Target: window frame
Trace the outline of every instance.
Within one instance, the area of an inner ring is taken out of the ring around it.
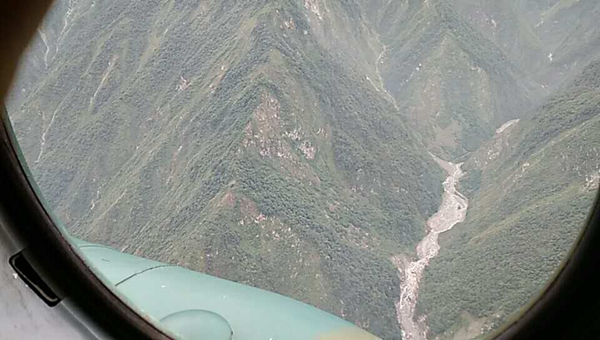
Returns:
[[[83,312],[110,336],[116,339],[151,339],[164,340],[172,338],[149,319],[138,313],[117,296],[114,291],[107,287],[78,254],[60,229],[57,220],[45,203],[20,150],[4,105],[0,101],[0,213],[6,222],[3,226],[7,233],[25,247],[23,252],[24,256],[37,273],[62,301],[67,296],[79,312]]]

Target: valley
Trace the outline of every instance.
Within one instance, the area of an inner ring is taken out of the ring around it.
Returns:
[[[24,155],[48,204],[73,236],[125,252],[283,294],[349,320],[385,340],[416,339],[460,339],[461,333],[478,338],[496,329],[541,289],[566,255],[581,226],[598,187],[600,150],[598,137],[600,58],[599,2],[592,0],[455,0],[293,0],[221,1],[213,0],[115,1],[57,1],[29,50],[6,106]]]
[[[460,190],[469,198],[469,210],[465,221],[441,236],[439,256],[432,260],[421,281],[417,310],[419,315],[427,315],[430,334],[441,339],[453,339],[454,334],[465,334],[471,323],[480,324],[479,333],[485,334],[496,328],[538,293],[565,259],[583,227],[599,188],[592,179],[600,167],[598,125],[600,117],[600,95],[597,78],[600,71],[600,63],[594,62],[586,67],[575,80],[529,116],[505,125],[493,139],[486,143],[464,163],[465,174],[459,185]]]
[[[417,247],[417,261],[411,261],[404,256],[396,256],[392,260],[398,269],[401,278],[400,297],[396,304],[396,311],[402,330],[403,339],[412,340],[426,340],[428,331],[425,318],[417,319],[416,308],[419,292],[419,285],[424,271],[432,259],[438,255],[440,248],[438,240],[441,233],[448,231],[457,224],[464,221],[468,207],[468,199],[456,189],[460,179],[464,175],[461,169],[462,164],[454,164],[432,156],[440,166],[446,170],[449,175],[443,183],[444,191],[441,205],[438,211],[428,219],[427,224],[428,234],[419,243]]]

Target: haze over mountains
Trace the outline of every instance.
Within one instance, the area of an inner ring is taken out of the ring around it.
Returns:
[[[509,125],[472,155],[463,167],[468,172],[461,183],[463,192],[467,193],[472,202],[465,222],[443,236],[441,255],[433,260],[425,276],[420,297],[420,310],[429,316],[431,331],[438,332],[454,327],[454,331],[470,322],[491,328],[497,326],[543,287],[563,260],[578,236],[599,188],[600,178],[600,86],[600,62],[596,61],[586,67],[576,80],[551,97],[528,117]]]
[[[426,0],[132,1],[59,1],[40,30],[7,105],[25,155],[48,202],[73,235],[148,258],[179,265],[291,296],[348,319],[384,339],[401,339],[395,304],[400,295],[400,280],[391,258],[400,254],[414,257],[416,244],[426,235],[425,223],[439,208],[446,174],[429,154],[465,165],[459,190],[470,198],[466,221],[441,236],[441,251],[424,273],[417,309],[427,317],[430,338],[472,337],[493,329],[530,299],[553,273],[575,239],[598,186],[600,162],[598,129],[600,58],[600,4],[594,0],[488,0]],[[477,332],[466,332],[467,326],[479,325]]]

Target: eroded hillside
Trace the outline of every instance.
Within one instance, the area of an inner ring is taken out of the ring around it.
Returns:
[[[395,306],[401,296],[401,279],[391,259],[402,253],[405,259],[416,257],[416,246],[429,232],[427,222],[441,207],[445,174],[431,155],[463,165],[466,174],[457,188],[471,199],[465,222],[441,237],[440,259],[432,259],[417,306],[433,336],[458,329],[466,320],[491,328],[520,306],[548,278],[578,230],[558,228],[581,218],[598,182],[596,163],[584,161],[598,156],[587,147],[596,123],[597,67],[591,65],[575,83],[571,82],[600,51],[596,21],[599,6],[594,0],[478,1],[415,0],[399,1],[334,0],[220,1],[206,0],[124,1],[58,0],[31,47],[7,106],[25,155],[48,202],[73,235],[137,255],[174,264],[288,295],[347,319],[385,339],[402,338]],[[539,241],[540,248],[531,248],[530,236]],[[541,177],[556,184],[550,192]],[[552,221],[552,228],[540,227]]]

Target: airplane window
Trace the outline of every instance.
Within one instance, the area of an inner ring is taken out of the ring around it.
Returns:
[[[600,2],[593,0],[534,0],[530,1],[446,0],[400,1],[342,0],[226,1],[197,0],[167,1],[58,0],[35,35],[7,101],[7,110],[27,162],[47,202],[81,252],[106,281],[157,322],[185,338],[238,339],[323,339],[474,339],[490,335],[543,290],[560,267],[580,233],[600,186],[600,134]]]

